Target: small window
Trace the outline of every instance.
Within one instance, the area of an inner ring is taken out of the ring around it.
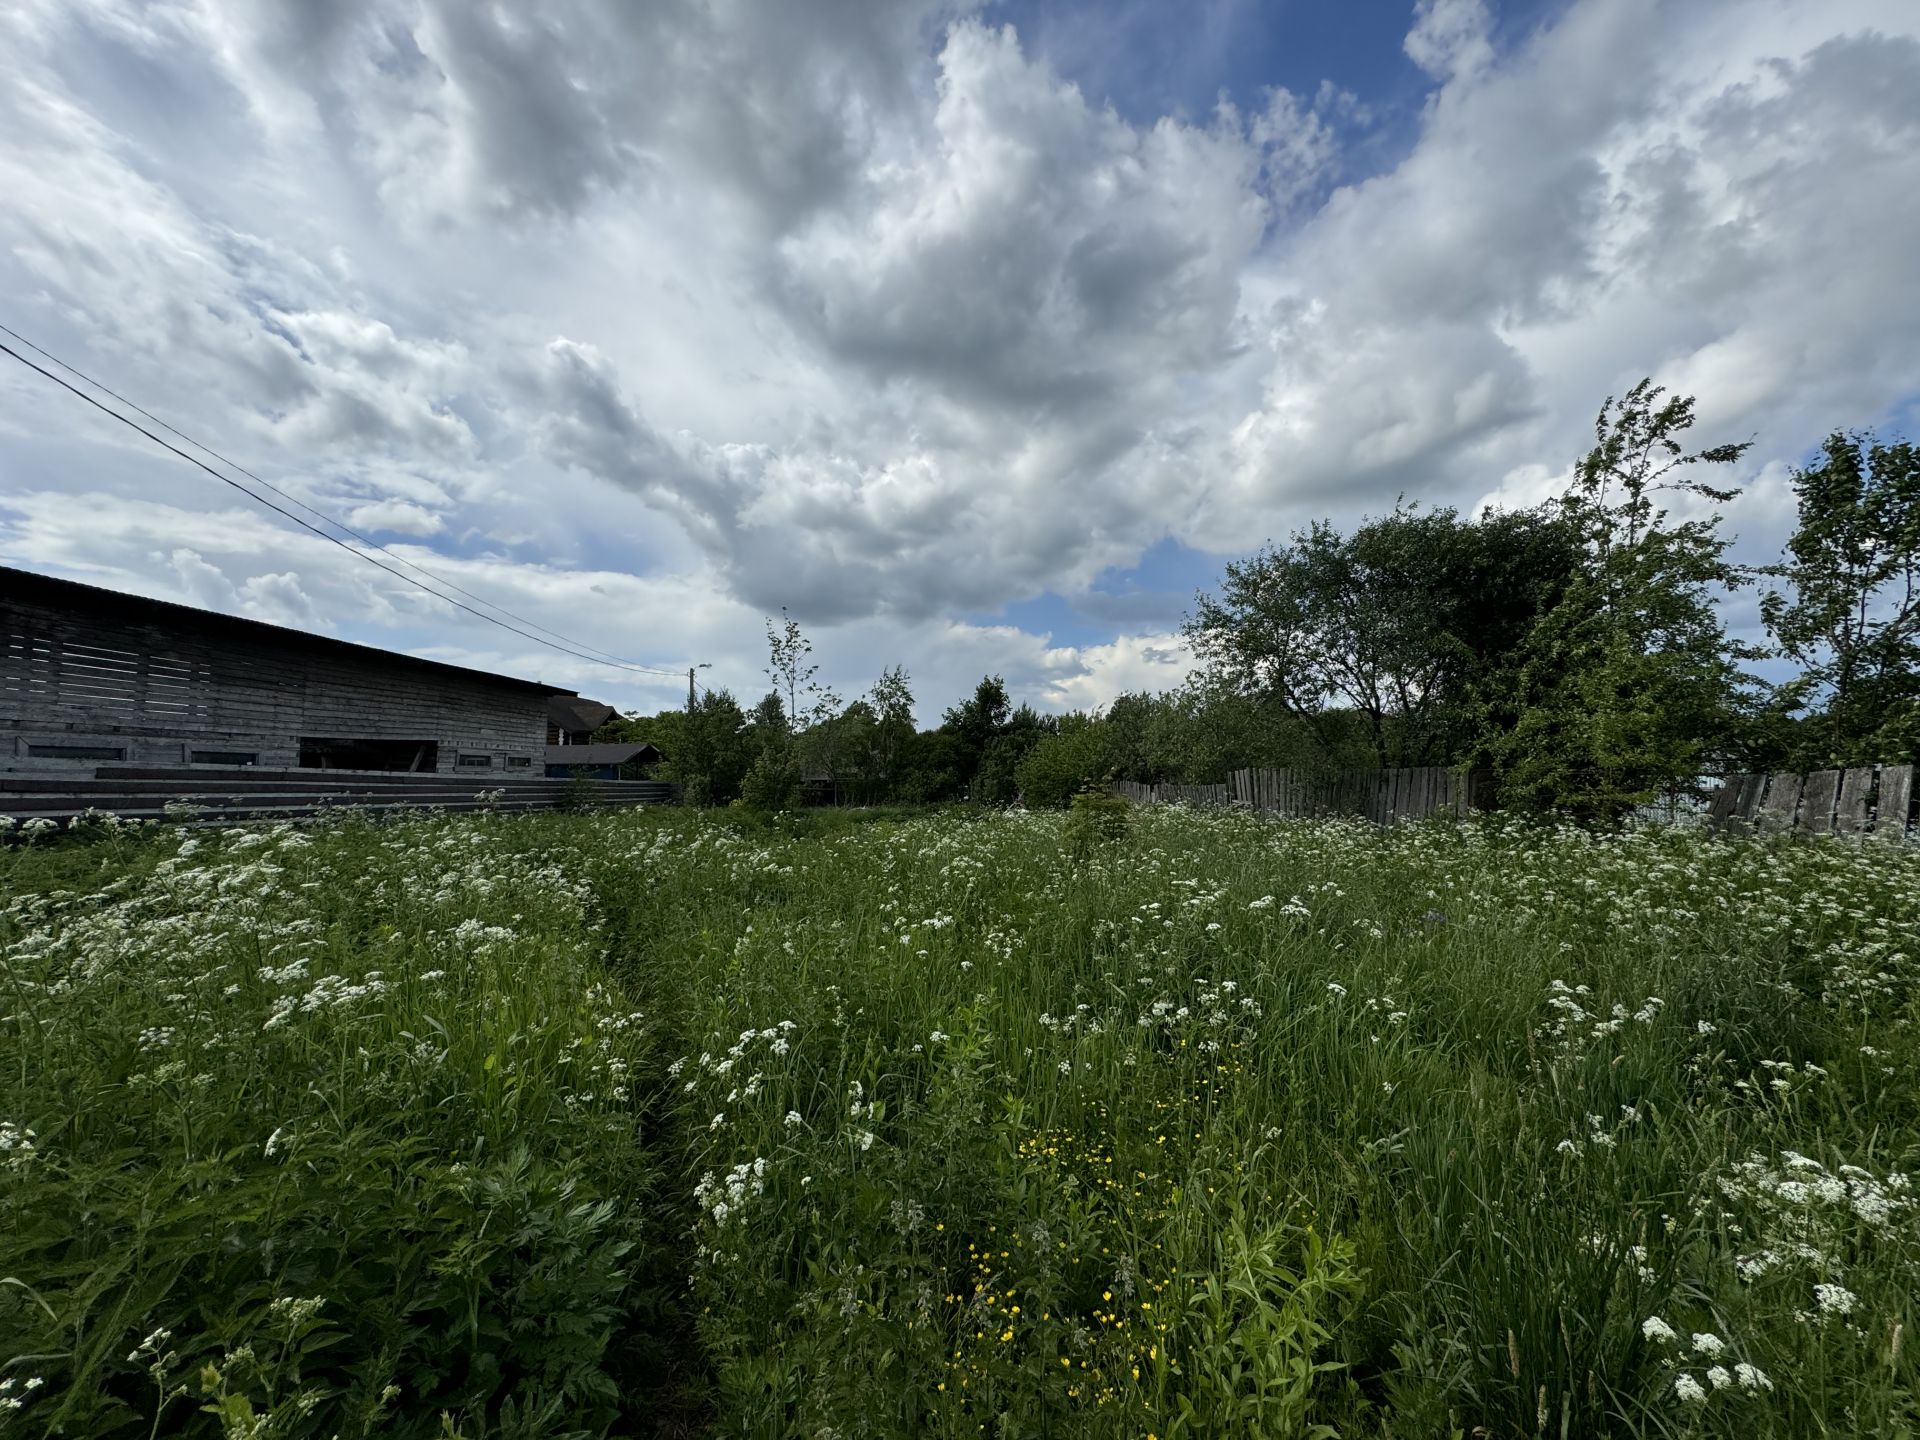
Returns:
[[[532,765],[531,757],[523,756],[509,756],[506,760],[506,768],[528,768]]]
[[[457,758],[457,764],[459,768],[491,768],[494,758],[489,754],[460,753]]]
[[[191,750],[189,755],[190,763],[197,764],[237,767],[257,766],[258,762],[258,752],[250,752],[214,750]]]
[[[53,758],[80,761],[117,761],[126,759],[124,747],[77,744],[41,744],[29,743],[26,750],[29,756],[39,758]]]

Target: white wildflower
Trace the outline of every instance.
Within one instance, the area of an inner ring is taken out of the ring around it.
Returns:
[[[1822,1314],[1833,1314],[1846,1315],[1852,1313],[1858,1298],[1850,1291],[1838,1285],[1824,1283],[1813,1286],[1815,1298]]]

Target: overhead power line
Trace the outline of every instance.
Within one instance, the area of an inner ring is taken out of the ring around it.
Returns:
[[[376,559],[218,471],[1,342],[0,351],[216,479],[369,564],[422,591],[481,620],[559,652],[594,663],[631,672],[678,679],[681,672],[622,660],[603,652],[589,653],[592,648],[515,614],[398,555],[345,524],[317,510],[189,436],[1,323],[0,331],[183,440],[252,479],[266,489],[396,561],[434,579],[452,590],[544,633],[538,634],[508,623],[438,591]]]

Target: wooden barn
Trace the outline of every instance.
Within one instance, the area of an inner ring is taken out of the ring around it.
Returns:
[[[544,777],[551,699],[572,691],[0,566],[0,771],[70,773],[103,765],[437,773],[481,780]]]

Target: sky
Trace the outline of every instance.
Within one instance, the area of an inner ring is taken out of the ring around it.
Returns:
[[[399,558],[630,670],[559,652],[466,614],[287,521],[0,355],[0,563],[551,682],[634,711],[684,703],[686,666],[749,703],[766,689],[766,618],[788,610],[813,641],[821,678],[848,700],[904,664],[929,723],[988,672],[1046,711],[1179,684],[1189,667],[1180,622],[1226,564],[1323,516],[1344,525],[1406,499],[1464,508],[1535,503],[1562,486],[1603,402],[1644,375],[1696,399],[1700,443],[1751,440],[1726,521],[1744,559],[1772,559],[1792,524],[1791,473],[1833,428],[1920,434],[1920,5],[1900,0],[772,0],[581,0],[533,6],[440,0],[10,0],[0,24],[0,323]],[[1752,628],[1751,596],[1728,602],[1735,630]]]

